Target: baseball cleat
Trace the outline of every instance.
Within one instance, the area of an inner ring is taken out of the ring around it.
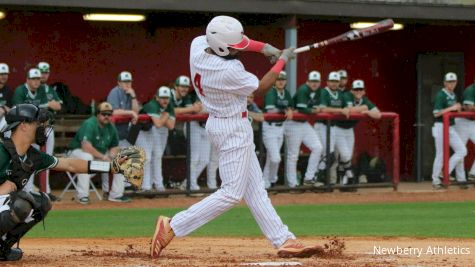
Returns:
[[[175,235],[172,228],[171,228],[170,223],[171,219],[168,217],[163,216],[159,216],[157,220],[155,232],[152,238],[151,247],[151,257],[153,258],[157,258],[159,257],[161,252],[171,241]]]
[[[295,257],[302,258],[311,257],[311,256],[324,253],[324,251],[323,247],[317,245],[311,246],[306,246],[299,242],[291,239],[291,240],[286,241],[278,250],[277,255],[282,258],[291,258]]]

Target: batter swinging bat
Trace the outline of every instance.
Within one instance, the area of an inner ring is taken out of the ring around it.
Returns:
[[[394,23],[392,19],[388,19],[381,21],[372,26],[360,29],[354,30],[349,31],[332,38],[319,42],[309,45],[295,49],[293,53],[299,53],[307,51],[314,48],[318,48],[338,43],[342,42],[355,40],[359,39],[378,34],[379,33],[385,32],[389,30],[393,27]]]

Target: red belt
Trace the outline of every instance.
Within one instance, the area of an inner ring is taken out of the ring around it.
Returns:
[[[248,113],[247,111],[243,111],[241,114],[242,119],[243,118],[247,118],[248,114]],[[235,116],[227,117],[221,117],[214,116],[212,117],[223,119],[225,119],[230,118]]]

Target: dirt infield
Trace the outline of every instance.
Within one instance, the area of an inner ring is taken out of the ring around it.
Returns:
[[[152,260],[149,256],[149,246],[150,240],[146,238],[122,239],[25,239],[22,243],[25,255],[22,261],[10,266],[240,266],[244,265],[251,266],[256,263],[269,264],[260,266],[271,266],[279,262],[294,262],[299,263],[303,266],[431,266],[472,266],[475,261],[475,240],[457,239],[372,238],[368,237],[360,238],[343,238],[346,250],[341,255],[334,253],[327,253],[323,256],[304,259],[282,259],[277,257],[275,251],[264,238],[212,238],[188,237],[174,240],[166,250],[164,250],[160,259]],[[314,238],[304,238],[305,243],[329,243],[330,239]],[[395,254],[388,254],[387,249],[395,249]]]
[[[23,260],[10,266],[280,266],[293,266],[361,266],[473,266],[475,259],[475,239],[406,238],[362,237],[340,237],[336,238],[308,237],[301,239],[306,243],[329,244],[324,255],[307,259],[281,259],[276,256],[276,252],[264,237],[254,238],[219,238],[187,237],[175,239],[163,253],[160,259],[152,260],[149,256],[150,238],[94,239],[38,239],[26,238],[22,239],[21,246],[25,253]],[[272,201],[275,205],[291,204],[346,203],[411,202],[444,201],[460,201],[475,200],[474,187],[464,191],[454,187],[446,191],[433,192],[428,184],[412,184],[401,188],[400,192],[394,192],[390,189],[376,189],[360,190],[356,193],[284,194],[271,195]],[[62,201],[55,203],[54,210],[117,208],[142,208],[187,207],[202,198],[175,197],[152,199],[135,199],[130,203],[124,204],[93,200],[93,204],[85,206],[71,201],[72,195],[68,195]]]

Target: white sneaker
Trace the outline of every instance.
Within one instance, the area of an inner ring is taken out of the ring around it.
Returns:
[[[359,178],[359,182],[360,184],[364,184],[368,183],[367,178],[367,176],[363,174],[364,175],[360,175]]]
[[[344,175],[341,181],[341,185],[347,185],[348,183],[348,179],[347,175]]]

